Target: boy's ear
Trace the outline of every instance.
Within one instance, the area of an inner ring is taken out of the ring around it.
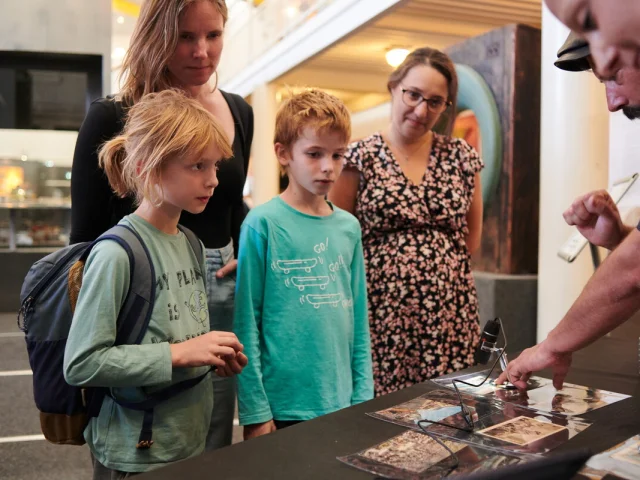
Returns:
[[[290,163],[291,159],[289,148],[282,144],[277,141],[274,145],[274,150],[279,163],[282,167],[286,167]]]

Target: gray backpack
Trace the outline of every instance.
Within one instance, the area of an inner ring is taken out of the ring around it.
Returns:
[[[20,296],[21,306],[18,316],[18,326],[24,331],[30,365],[33,372],[33,387],[36,406],[40,412],[41,428],[46,439],[55,444],[81,445],[85,443],[83,432],[90,418],[98,415],[105,396],[109,394],[109,388],[84,388],[72,386],[66,383],[63,373],[64,352],[82,280],[84,265],[93,247],[99,242],[107,239],[115,241],[127,252],[131,268],[130,287],[117,320],[117,332],[115,345],[139,344],[146,332],[154,305],[156,286],[154,268],[147,248],[137,232],[126,225],[116,225],[94,241],[71,245],[55,252],[34,263],[24,280]],[[156,393],[146,401],[135,403],[118,403],[125,407],[146,412],[137,448],[148,448],[153,444],[152,437],[153,409],[156,405],[195,385],[208,374],[176,384]],[[204,257],[202,245],[194,233],[179,225],[180,230],[185,234],[201,265]]]

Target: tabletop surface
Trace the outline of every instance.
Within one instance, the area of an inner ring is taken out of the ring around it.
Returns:
[[[370,401],[245,442],[240,443],[150,472],[138,477],[142,480],[209,478],[226,479],[370,479],[375,477],[339,462],[336,457],[358,452],[406,431],[403,427],[369,417],[365,414],[396,405],[441,387],[431,382],[426,382]],[[632,395],[632,397],[580,416],[593,423],[590,427],[553,451],[559,452],[588,447],[596,454],[640,432],[640,383],[637,378],[598,373],[573,369],[567,378],[568,382]],[[550,378],[550,372],[539,372],[539,376]]]

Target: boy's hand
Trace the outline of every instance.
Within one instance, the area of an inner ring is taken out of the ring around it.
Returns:
[[[235,358],[238,353],[242,352],[243,346],[239,341],[234,333],[221,331],[213,331],[192,339],[179,343],[170,345],[172,365],[174,367],[189,367],[210,366],[223,367],[227,364],[227,359]]]
[[[268,422],[257,424],[249,425],[245,425],[243,435],[245,441],[250,439],[271,433],[277,430],[273,420],[269,420]]]
[[[230,377],[235,375],[241,373],[242,369],[248,364],[248,358],[242,352],[238,352],[234,357],[223,357],[225,361],[225,365],[222,367],[217,367],[216,372],[218,376],[223,377]]]
[[[237,265],[238,263],[236,259],[233,259],[227,264],[220,268],[216,273],[216,277],[218,278],[222,278],[232,273],[237,270]]]

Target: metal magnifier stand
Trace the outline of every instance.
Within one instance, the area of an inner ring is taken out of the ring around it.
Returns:
[[[504,339],[504,343],[503,347],[498,347],[493,344],[493,346],[487,345],[487,343],[483,342],[481,349],[486,352],[494,353],[498,354],[500,364],[502,371],[507,373],[507,377],[509,381],[504,383],[501,387],[508,390],[517,389],[511,380],[509,373],[507,369],[508,360],[506,350],[508,344],[504,326],[500,317],[497,318],[500,324],[500,330]]]

